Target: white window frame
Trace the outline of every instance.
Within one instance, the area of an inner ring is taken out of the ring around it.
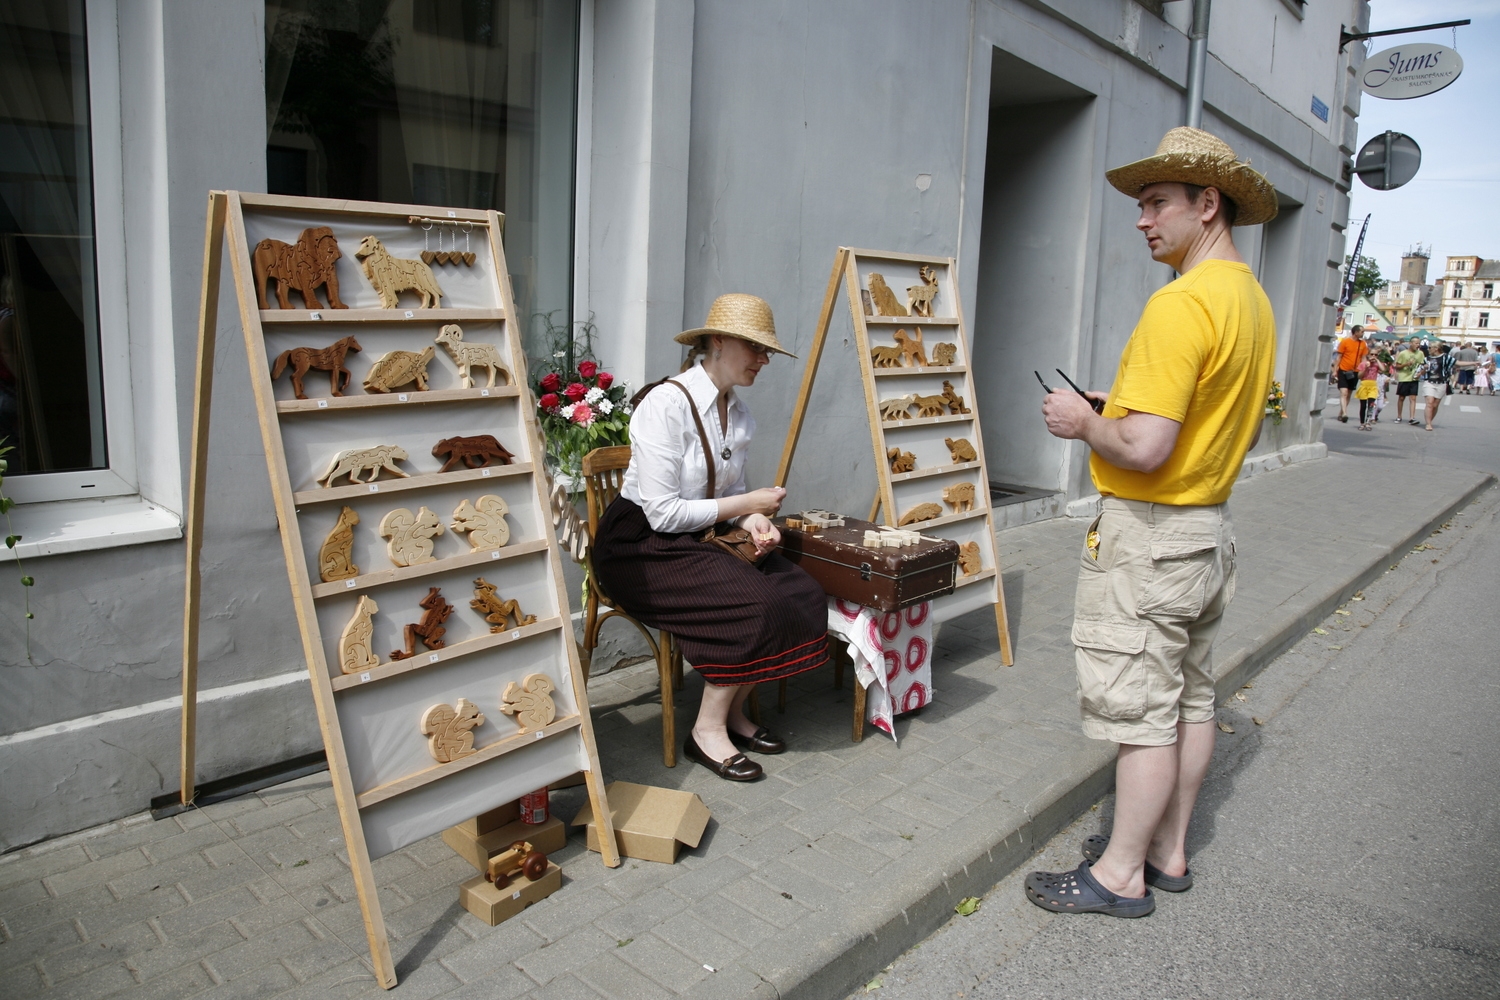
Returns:
[[[1483,328],[1488,329],[1489,327],[1490,312],[1479,312],[1478,317],[1477,328]]]
[[[87,0],[84,5],[89,93],[98,322],[107,466],[97,470],[6,476],[5,492],[20,504],[126,496],[138,493],[134,410],[130,373],[130,348],[126,304],[125,247],[118,26],[116,0]]]

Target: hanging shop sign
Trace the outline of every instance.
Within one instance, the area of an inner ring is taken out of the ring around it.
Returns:
[[[1358,74],[1364,93],[1383,99],[1402,100],[1429,95],[1445,88],[1455,81],[1463,70],[1463,61],[1458,52],[1450,47],[1428,43],[1411,43],[1374,53],[1362,63]]]

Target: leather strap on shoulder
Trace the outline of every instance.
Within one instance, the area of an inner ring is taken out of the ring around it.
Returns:
[[[703,449],[707,473],[707,499],[716,499],[716,480],[715,465],[703,422],[698,409],[688,389],[679,382],[669,378],[664,381],[677,387],[683,394],[687,398],[701,444]]]

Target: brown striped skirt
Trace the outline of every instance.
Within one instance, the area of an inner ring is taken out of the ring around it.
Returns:
[[[601,588],[623,610],[646,625],[668,631],[677,639],[685,658],[710,684],[732,686],[782,679],[822,665],[828,661],[826,595],[820,586],[804,571],[774,551],[755,567],[718,547],[700,542],[696,533],[667,534],[654,531],[640,506],[621,496],[606,510],[594,538],[592,561]]]

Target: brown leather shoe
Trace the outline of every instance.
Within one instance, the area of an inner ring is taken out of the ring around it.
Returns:
[[[742,752],[722,761],[716,761],[701,749],[690,732],[684,744],[684,754],[708,768],[721,778],[733,781],[753,781],[764,775],[761,765],[748,759]]]
[[[744,736],[735,732],[731,728],[728,732],[729,740],[736,746],[744,750],[771,755],[783,753],[786,749],[786,744],[782,739],[771,734],[769,730],[760,726],[752,736]]]

